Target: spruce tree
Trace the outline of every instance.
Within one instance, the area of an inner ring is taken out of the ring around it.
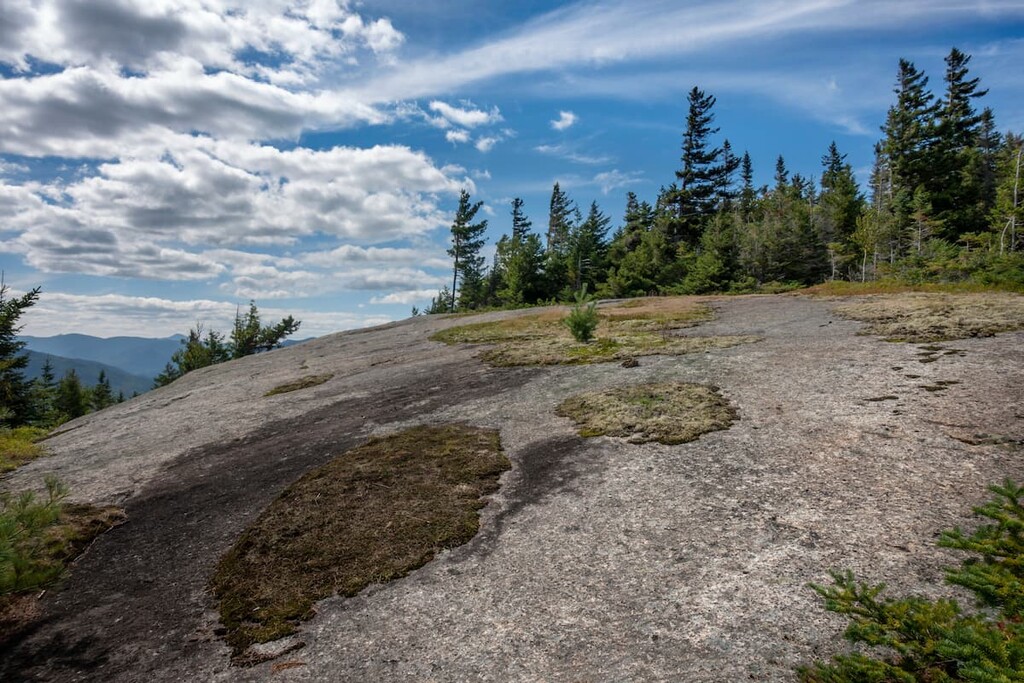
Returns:
[[[101,370],[98,377],[97,384],[91,389],[91,401],[92,409],[96,411],[101,410],[112,405],[115,401],[113,393],[108,379],[105,370]]]
[[[568,256],[568,267],[574,290],[578,291],[586,284],[592,289],[599,275],[604,273],[607,250],[607,234],[611,221],[599,208],[595,200],[590,206],[586,220],[577,222],[570,237],[570,248]]]
[[[712,111],[717,99],[705,93],[695,86],[688,94],[688,111],[683,139],[681,160],[682,168],[675,173],[679,184],[674,197],[676,213],[671,229],[670,238],[675,242],[684,242],[693,246],[698,241],[707,218],[714,214],[721,184],[723,169],[718,163],[721,153],[719,148],[711,146],[710,137],[720,130],[712,126],[715,117]]]
[[[470,193],[463,188],[451,230],[451,245],[446,252],[454,259],[451,310],[456,308],[456,292],[458,292],[458,304],[460,308],[475,308],[482,303],[484,292],[484,259],[480,252],[485,242],[484,236],[487,226],[487,220],[473,222],[483,202],[470,203]]]
[[[745,223],[751,219],[756,198],[756,191],[753,184],[753,173],[752,162],[748,152],[745,151],[741,160],[740,175],[742,184],[739,196],[739,209],[742,221]]]
[[[954,47],[945,59],[946,66],[945,77],[946,89],[939,113],[937,128],[938,139],[936,161],[937,171],[928,189],[934,201],[936,215],[945,227],[945,235],[953,241],[966,232],[976,232],[984,229],[985,219],[992,203],[991,184],[986,193],[985,182],[988,170],[980,152],[982,127],[986,120],[990,128],[994,128],[991,112],[978,113],[972,101],[982,97],[988,92],[979,88],[979,78],[968,78],[970,56]]]
[[[821,219],[818,224],[822,240],[827,244],[845,245],[856,228],[856,222],[864,207],[864,199],[856,182],[852,167],[846,160],[846,155],[840,153],[834,140],[822,158],[823,171],[821,179],[821,193],[818,199],[819,213]]]
[[[17,336],[22,327],[18,322],[22,314],[37,301],[41,289],[37,287],[19,297],[12,298],[8,296],[8,287],[0,276],[0,409],[0,425],[17,426],[26,424],[34,418],[30,383],[24,378],[24,370],[28,363],[28,356],[21,353],[26,342],[18,341]]]
[[[553,187],[550,201],[544,270],[546,296],[552,298],[561,296],[571,286],[568,269],[568,252],[570,245],[570,237],[574,224],[574,218],[578,212],[575,202],[561,189],[557,181]]]
[[[66,419],[73,419],[85,415],[88,411],[88,397],[75,370],[71,368],[63,377],[58,384],[55,399],[55,410]]]
[[[496,291],[498,299],[502,304],[518,305],[535,302],[540,295],[540,280],[544,257],[539,236],[530,232],[532,222],[524,215],[522,198],[515,198],[512,202],[512,233],[500,239],[496,248],[494,272],[499,276]]]

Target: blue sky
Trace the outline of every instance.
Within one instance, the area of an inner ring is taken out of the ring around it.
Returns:
[[[5,0],[0,39],[0,266],[15,292],[42,285],[42,301],[25,315],[26,333],[167,336],[198,323],[224,330],[238,306],[253,298],[268,317],[293,314],[304,322],[299,337],[404,318],[449,279],[446,245],[451,213],[461,187],[485,203],[492,245],[509,227],[509,201],[520,195],[537,227],[544,223],[551,186],[557,180],[583,208],[594,200],[618,222],[629,190],[651,201],[677,168],[687,92],[694,84],[717,96],[716,123],[737,151],[750,151],[758,182],[768,182],[780,152],[792,171],[816,177],[827,145],[834,139],[863,177],[889,103],[898,57],[910,58],[942,90],[943,58],[954,45],[973,55],[972,74],[981,77],[1000,130],[1024,131],[1024,0],[843,1],[839,0],[740,1],[596,0],[581,2],[266,0]]]

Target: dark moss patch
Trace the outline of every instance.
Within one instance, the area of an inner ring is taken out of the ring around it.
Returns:
[[[277,386],[267,392],[264,396],[267,397],[313,387],[323,384],[333,378],[333,373],[326,373],[328,374],[312,375],[306,376],[297,380]]]
[[[922,385],[918,388],[932,393],[944,391],[948,388],[942,385]]]
[[[295,632],[299,622],[312,616],[314,602],[333,595],[352,596],[370,584],[398,579],[431,560],[439,550],[458,546],[470,540],[479,529],[478,510],[485,505],[484,497],[497,489],[499,475],[511,466],[501,451],[497,431],[454,425],[439,427],[416,427],[388,437],[375,439],[341,455],[293,483],[265,511],[222,558],[211,581],[228,642],[239,662],[250,644],[274,640]]]
[[[664,383],[619,387],[608,390],[582,393],[563,401],[556,409],[556,414],[573,419],[582,437],[607,436],[627,437],[633,443],[655,441],[667,444],[678,444],[694,440],[704,433],[728,428],[737,418],[737,412],[714,386],[684,383]]]
[[[875,402],[890,401],[899,400],[899,397],[894,395],[886,395],[882,396],[863,399],[866,401],[871,402]]]

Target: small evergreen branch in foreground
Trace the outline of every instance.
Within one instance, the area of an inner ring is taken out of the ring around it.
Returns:
[[[1007,683],[1024,680],[1024,547],[1021,533],[1024,528],[1024,489],[1008,479],[1003,485],[990,487],[996,498],[974,510],[975,514],[992,521],[968,535],[958,529],[944,532],[938,545],[974,553],[959,568],[948,570],[947,581],[973,591],[982,610],[968,614],[952,599],[933,601],[918,597],[895,599],[880,597],[886,586],[858,582],[851,572],[832,572],[833,586],[811,585],[824,599],[826,609],[850,617],[851,623],[843,634],[847,640],[868,649],[834,657],[831,663],[819,663],[798,670],[804,683],[882,682],[952,682]]]

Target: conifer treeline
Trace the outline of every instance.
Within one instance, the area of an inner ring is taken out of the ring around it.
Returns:
[[[909,61],[900,59],[893,106],[889,109],[876,150],[868,197],[859,188],[851,166],[833,141],[823,156],[820,182],[789,171],[782,156],[777,157],[773,184],[757,187],[753,183],[753,163],[746,152],[738,156],[714,124],[715,97],[695,87],[689,92],[680,168],[671,184],[662,187],[653,206],[628,192],[622,224],[610,235],[611,218],[593,201],[585,213],[556,182],[553,187],[546,226],[535,232],[519,197],[512,201],[512,233],[500,238],[489,270],[481,256],[487,220],[474,222],[481,205],[463,191],[452,228],[453,288],[441,290],[429,312],[567,300],[585,284],[601,296],[757,291],[774,282],[784,286],[810,285],[830,279],[867,280],[888,277],[910,282],[972,280],[1014,287],[1024,286],[1021,227],[1024,220],[1021,136],[997,133],[993,111],[975,105],[986,93],[968,71],[970,57],[954,47],[946,58],[945,91],[940,98],[928,90],[928,78]]]

